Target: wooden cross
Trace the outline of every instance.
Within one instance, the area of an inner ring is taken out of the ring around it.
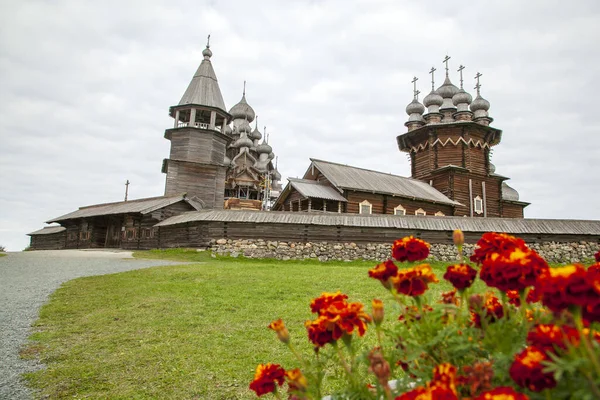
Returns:
[[[210,34],[209,34],[207,39],[207,43],[206,48],[209,48],[210,46]]]
[[[475,88],[477,90],[477,94],[479,97],[480,93],[480,87],[481,87],[479,79],[482,75],[481,73],[477,72],[475,78],[477,82]]]
[[[246,85],[246,81],[244,79],[243,86],[243,96],[245,96]]]
[[[434,85],[434,73],[436,70],[433,66],[429,72],[431,74],[432,90],[433,91],[435,90]]]
[[[448,62],[451,57],[450,57],[447,55],[446,55],[443,61],[446,65],[445,67],[446,71],[446,76],[448,76],[449,70],[448,66]]]
[[[418,80],[419,79],[415,76],[411,82],[414,85],[413,90],[413,94],[415,99],[416,99],[418,94],[417,93],[416,83]]]
[[[465,66],[461,65],[460,65],[457,71],[460,73],[460,86],[462,90],[463,88],[463,72],[462,72],[465,68]]]
[[[125,184],[126,188],[124,201],[127,201],[128,199],[128,187],[130,184],[130,183],[128,179]]]

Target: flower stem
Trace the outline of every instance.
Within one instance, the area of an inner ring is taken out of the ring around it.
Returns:
[[[306,366],[304,359],[302,357],[293,346],[289,341],[287,344],[287,345],[290,350],[292,353],[297,359],[303,367],[304,369]]]
[[[592,363],[594,367],[597,377],[600,377],[600,364],[593,349],[588,336],[584,331],[583,323],[582,318],[581,311],[581,307],[577,307],[574,313],[574,317],[575,323],[581,339]]]

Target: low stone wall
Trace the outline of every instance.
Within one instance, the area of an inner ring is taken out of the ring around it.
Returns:
[[[316,259],[323,261],[335,260],[340,261],[364,260],[381,261],[390,257],[391,251],[391,245],[386,243],[369,243],[365,244],[320,242],[313,243],[272,241],[267,241],[260,239],[219,239],[210,241],[210,247],[213,252],[220,255],[243,256],[249,258],[270,258],[284,260]],[[600,244],[582,241],[573,243],[534,243],[529,245],[550,263],[567,263],[588,261],[594,258],[594,254],[600,250]],[[430,259],[437,261],[455,261],[457,257],[455,246],[443,244],[431,244]],[[475,247],[471,244],[465,244],[464,249],[465,255],[470,255]]]

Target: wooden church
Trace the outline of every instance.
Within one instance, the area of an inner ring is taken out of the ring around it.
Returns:
[[[397,137],[397,143],[400,151],[408,153],[411,165],[411,178],[404,177],[313,159],[302,179],[291,179],[276,202],[273,209],[289,211],[319,211],[370,214],[490,217],[523,218],[523,210],[529,203],[520,201],[518,192],[505,183],[508,178],[496,173],[495,167],[490,161],[490,148],[500,143],[502,131],[489,125],[494,120],[487,115],[491,104],[481,96],[479,79],[482,74],[476,74],[476,95],[475,100],[463,87],[463,66],[459,66],[460,88],[454,85],[449,78],[448,57],[445,57],[446,75],[443,84],[435,90],[434,74],[435,68],[431,69],[431,92],[420,103],[415,78],[413,99],[406,108],[408,120],[405,124],[407,132]]]
[[[258,118],[246,99],[245,83],[241,100],[227,112],[211,61],[212,51],[207,43],[202,61],[178,104],[169,108],[169,115],[174,119],[173,126],[165,131],[164,137],[170,141],[170,156],[162,163],[162,172],[166,174],[164,196],[82,207],[72,212],[47,221],[61,226],[30,232],[32,249],[105,247],[128,248],[161,248],[160,236],[156,232],[162,221],[184,213],[215,209],[247,209],[266,212],[277,211],[314,213],[385,214],[395,216],[424,216],[439,217],[450,216],[523,218],[523,209],[529,204],[519,200],[518,193],[504,182],[509,178],[498,175],[490,159],[490,149],[500,142],[502,132],[490,126],[492,119],[488,114],[490,103],[481,96],[478,73],[475,99],[464,90],[462,75],[464,67],[460,66],[460,89],[450,82],[447,56],[445,82],[435,90],[433,67],[431,71],[432,90],[420,103],[415,85],[413,99],[407,106],[407,132],[396,137],[399,149],[410,156],[412,176],[408,178],[321,160],[313,159],[302,179],[289,179],[283,192],[279,183],[281,177],[276,167],[276,158],[265,130],[261,133],[258,128]]]

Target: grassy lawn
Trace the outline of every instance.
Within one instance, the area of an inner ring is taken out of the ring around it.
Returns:
[[[371,298],[382,298],[390,308],[392,301],[379,282],[368,278],[367,270],[373,266],[373,262],[332,262],[256,260],[237,258],[212,258],[209,253],[177,250],[135,253],[137,257],[156,258],[194,262],[186,265],[152,268],[110,275],[76,279],[66,283],[52,295],[50,301],[42,309],[29,345],[23,349],[22,357],[38,357],[48,368],[26,375],[29,384],[50,398],[174,399],[249,399],[257,397],[247,389],[258,363],[277,362],[288,368],[299,367],[297,361],[266,327],[274,319],[282,317],[290,331],[294,345],[306,355],[312,352],[303,324],[306,319],[313,319],[309,309],[310,300],[325,291],[331,292],[339,290],[349,295],[351,301],[362,301],[369,312]],[[432,296],[451,288],[449,284],[442,282],[432,288]],[[434,268],[440,281],[445,267],[438,263]],[[335,381],[326,382],[330,389],[335,387]]]

